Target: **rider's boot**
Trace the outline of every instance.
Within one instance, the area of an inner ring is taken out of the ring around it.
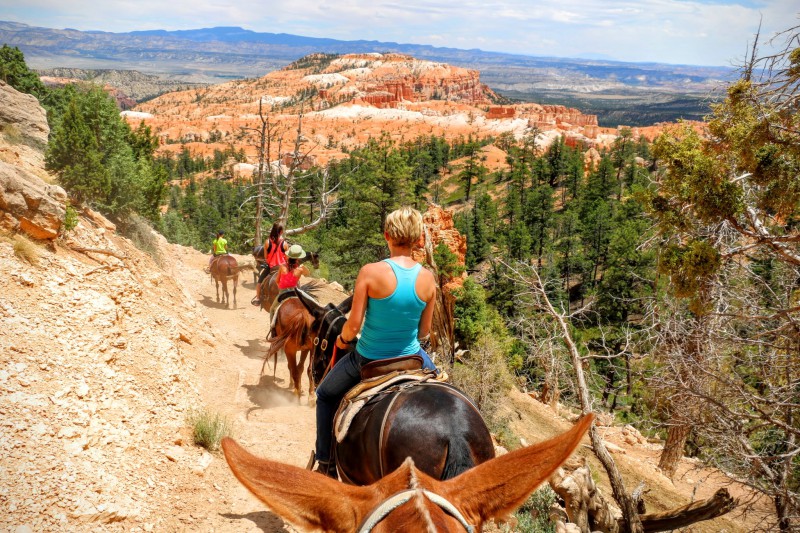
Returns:
[[[314,471],[322,474],[334,479],[338,479],[337,469],[335,463],[328,461],[317,461],[317,466]]]

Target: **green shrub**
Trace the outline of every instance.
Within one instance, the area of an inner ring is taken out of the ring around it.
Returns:
[[[505,363],[501,341],[487,329],[483,329],[471,349],[459,355],[460,362],[454,365],[451,376],[452,382],[473,400],[490,427],[498,425],[498,413],[505,400],[509,389],[513,386],[512,379]]]
[[[204,409],[191,411],[187,417],[188,424],[192,427],[194,443],[210,451],[214,451],[219,449],[221,439],[226,436],[230,436],[232,428],[230,423],[227,418],[217,413],[212,413]]]
[[[521,447],[519,436],[510,428],[508,419],[496,419],[491,425],[490,429],[498,443],[506,449],[512,451]]]
[[[140,250],[151,256],[156,263],[161,264],[161,255],[156,234],[146,219],[134,213],[130,213],[127,217],[114,219],[118,229],[121,234],[129,239]]]
[[[517,526],[514,530],[515,533],[554,533],[556,529],[549,517],[549,512],[551,505],[556,501],[556,495],[549,485],[544,485],[530,496],[526,502],[514,514],[518,521]],[[509,531],[507,528],[503,531]]]
[[[78,216],[77,212],[71,205],[67,205],[66,207],[63,226],[65,232],[71,231],[77,226],[78,222]]]

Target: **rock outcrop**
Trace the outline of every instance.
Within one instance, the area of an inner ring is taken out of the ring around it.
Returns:
[[[34,97],[17,91],[0,80],[0,161],[0,225],[7,230],[24,232],[34,239],[44,240],[57,238],[64,220],[67,195],[61,187],[47,182],[41,176],[47,177],[44,167],[44,153],[49,132],[45,111]]]
[[[537,146],[544,147],[561,135],[567,135],[570,145],[602,145],[610,141],[600,134],[596,117],[564,106],[531,104],[497,105],[502,99],[482,83],[478,71],[393,53],[375,54],[340,55],[313,54],[258,79],[238,80],[201,89],[169,93],[142,104],[125,117],[133,127],[143,119],[163,142],[162,151],[174,151],[182,143],[194,153],[211,156],[215,150],[224,150],[235,136],[235,149],[243,149],[252,163],[258,159],[259,105],[282,130],[295,131],[302,112],[303,133],[320,164],[344,157],[352,149],[388,132],[394,140],[401,141],[429,135],[441,136],[453,141],[463,137],[484,138],[510,133],[519,140],[534,128],[538,130]],[[210,131],[220,133],[225,142],[211,142]],[[282,155],[276,152],[269,155],[274,162]]]
[[[23,232],[36,240],[51,240],[57,237],[64,221],[67,194],[60,186],[48,184],[28,171],[0,161],[0,225],[9,230]]]
[[[50,131],[47,121],[46,113],[34,96],[19,92],[0,79],[0,159],[9,163],[16,164],[30,168],[42,168],[44,164],[44,152],[46,148]]]

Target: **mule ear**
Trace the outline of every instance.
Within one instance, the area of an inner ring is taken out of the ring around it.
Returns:
[[[529,495],[561,465],[565,462],[577,447],[593,421],[594,414],[584,417],[569,431],[547,441],[511,452],[483,463],[454,478],[442,483],[442,494],[460,508],[470,522],[477,525],[493,518],[503,518],[525,502]]]
[[[353,297],[352,295],[340,303],[337,307],[342,314],[347,314],[351,309],[353,301]]]
[[[349,486],[327,477],[301,468],[256,457],[237,444],[233,439],[225,437],[221,444],[226,459],[235,477],[272,511],[301,530],[317,530],[346,532],[354,531],[371,507],[374,496],[369,488]]]

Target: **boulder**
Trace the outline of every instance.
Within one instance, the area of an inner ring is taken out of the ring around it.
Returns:
[[[45,112],[35,97],[17,91],[0,80],[0,225],[8,230],[23,232],[37,240],[49,240],[57,237],[61,229],[65,214],[67,195],[61,187],[47,183],[36,174],[46,175],[44,168],[44,157],[49,131]]]
[[[0,148],[5,153],[3,159],[7,161],[14,159],[21,164],[30,168],[44,168],[44,153],[48,143],[49,129],[45,110],[40,106],[38,100],[32,95],[21,93],[0,79]]]
[[[64,190],[56,185],[47,184],[37,176],[26,170],[0,161],[0,224],[8,230],[24,232],[34,239],[42,240],[46,239],[51,240],[57,237],[64,221],[67,196]]]

